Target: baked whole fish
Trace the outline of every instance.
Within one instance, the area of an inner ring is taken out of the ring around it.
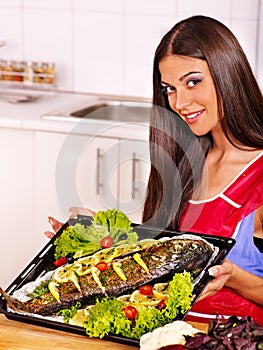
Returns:
[[[58,311],[75,305],[77,301],[81,303],[82,307],[92,304],[98,298],[102,298],[106,296],[115,297],[129,293],[143,285],[169,280],[176,273],[180,273],[185,271],[190,272],[193,278],[199,275],[213,255],[215,248],[206,241],[201,238],[192,235],[188,239],[186,235],[162,240],[156,240],[145,248],[139,250],[137,249],[122,256],[118,256],[108,263],[105,270],[99,270],[94,266],[91,270],[91,272],[80,275],[75,274],[75,280],[69,280],[63,283],[53,282],[59,297],[54,297],[54,293],[48,292],[40,296],[25,302],[21,302],[13,297],[8,295],[0,288],[0,292],[6,300],[8,306],[15,311],[41,315],[45,316],[54,314]],[[73,265],[78,266],[78,259]]]

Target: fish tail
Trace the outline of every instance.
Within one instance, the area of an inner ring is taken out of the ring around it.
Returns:
[[[17,312],[25,312],[25,308],[24,303],[16,299],[9,295],[0,287],[0,292],[5,300],[8,307]]]

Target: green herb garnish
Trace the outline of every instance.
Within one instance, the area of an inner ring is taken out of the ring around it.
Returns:
[[[68,324],[70,319],[74,317],[78,312],[81,306],[81,303],[79,302],[77,302],[75,306],[72,306],[72,307],[68,309],[64,309],[57,312],[56,315],[59,316],[63,316],[64,319],[64,323]]]
[[[39,298],[40,297],[45,294],[49,293],[49,290],[48,286],[50,281],[42,281],[40,285],[35,288],[32,293],[28,293],[27,296],[31,299]]]

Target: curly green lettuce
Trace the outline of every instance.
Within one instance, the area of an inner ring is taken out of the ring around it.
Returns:
[[[169,296],[165,307],[161,311],[154,307],[152,308],[140,306],[138,316],[135,322],[127,319],[122,309],[124,307],[124,303],[116,298],[112,299],[105,298],[100,301],[97,299],[95,306],[90,309],[90,313],[84,325],[87,334],[91,337],[98,337],[102,338],[106,335],[111,334],[121,335],[129,338],[138,339],[144,334],[173,321],[174,321],[179,314],[184,314],[191,306],[193,287],[191,276],[189,272],[175,274],[169,285]]]
[[[79,223],[72,226],[67,227],[59,237],[54,241],[55,249],[55,253],[54,255],[56,260],[66,256],[71,255],[77,258],[94,253],[101,249],[100,241],[105,237],[110,236],[113,240],[113,246],[117,246],[125,243],[132,244],[137,243],[138,239],[137,232],[133,231],[132,224],[128,217],[122,212],[116,209],[109,209],[105,211],[98,211],[93,218],[91,225],[87,227]]]
[[[94,217],[93,218],[93,225],[96,226],[103,226],[108,228],[109,234],[113,239],[115,243],[119,241],[122,235],[128,235],[133,230],[131,226],[133,224],[132,223],[126,214],[125,214],[121,211],[114,208],[115,209],[109,209],[105,211],[98,211]],[[133,242],[129,242],[127,243],[131,243]]]

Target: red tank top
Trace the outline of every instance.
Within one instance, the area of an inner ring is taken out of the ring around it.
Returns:
[[[181,222],[180,228],[181,230],[226,237],[230,238],[235,236],[235,232],[243,218],[244,218],[263,204],[263,152],[262,152],[246,165],[243,169],[228,185],[225,189],[216,196],[202,201],[189,201],[184,211]],[[263,325],[263,307],[249,301],[229,288],[225,287],[214,295],[194,304],[185,320],[202,321],[221,315],[230,316],[230,315],[245,316],[250,315],[254,320]]]

